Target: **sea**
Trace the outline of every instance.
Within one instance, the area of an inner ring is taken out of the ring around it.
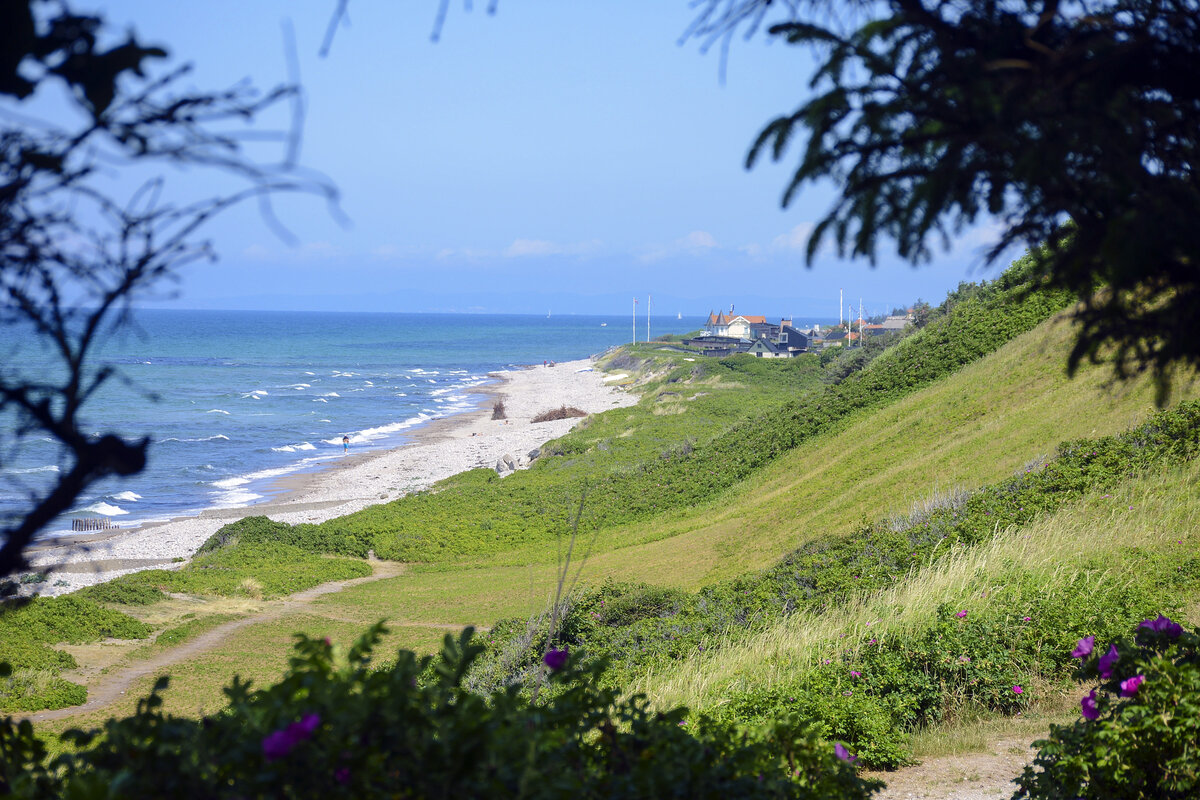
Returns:
[[[139,310],[128,327],[107,338],[94,363],[113,367],[115,374],[87,404],[82,416],[92,434],[115,432],[131,440],[150,439],[148,467],[129,478],[108,478],[92,486],[47,533],[70,533],[73,518],[105,518],[124,528],[215,508],[246,507],[271,497],[281,476],[314,470],[343,455],[342,436],[349,436],[351,453],[401,446],[425,423],[479,407],[479,388],[493,381],[488,372],[586,358],[632,340],[631,319],[614,316]],[[29,510],[30,497],[45,491],[68,462],[52,439],[37,434],[16,438],[14,417],[0,415],[0,518],[6,526]],[[47,348],[27,332],[3,344],[4,370],[46,380],[58,372]],[[704,317],[652,316],[651,335],[696,331]],[[644,341],[645,317],[641,317],[638,335]]]

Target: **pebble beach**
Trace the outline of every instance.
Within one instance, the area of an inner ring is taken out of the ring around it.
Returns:
[[[262,515],[289,524],[326,521],[427,488],[446,477],[474,468],[497,468],[508,474],[506,459],[518,470],[530,466],[530,453],[548,441],[560,437],[581,421],[581,417],[535,423],[533,417],[561,406],[576,407],[590,414],[636,403],[636,395],[616,387],[586,359],[489,374],[499,382],[477,388],[478,409],[436,420],[411,431],[411,441],[394,449],[346,456],[321,469],[279,479],[279,491],[270,500],[241,508],[212,509],[193,516],[92,535],[57,538],[36,549],[31,558],[34,568],[50,570],[46,582],[24,585],[42,595],[58,595],[142,569],[179,567],[220,527],[245,516]],[[503,400],[507,419],[494,421],[492,409],[496,400]]]

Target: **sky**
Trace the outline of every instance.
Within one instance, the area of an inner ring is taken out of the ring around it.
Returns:
[[[171,63],[193,65],[185,84],[214,89],[246,80],[266,88],[290,79],[283,30],[292,29],[306,108],[301,163],[335,183],[341,196],[338,214],[315,196],[286,197],[277,202],[278,217],[295,238],[281,239],[253,206],[236,207],[205,229],[220,259],[186,268],[180,280],[145,304],[184,308],[507,313],[620,313],[651,296],[654,313],[698,315],[720,308],[770,316],[837,318],[840,288],[847,301],[878,314],[921,298],[935,303],[961,281],[994,277],[980,256],[995,232],[987,223],[965,233],[932,263],[915,268],[884,250],[875,269],[824,249],[811,269],[804,265],[807,234],[835,197],[832,185],[809,186],[784,210],[779,200],[799,153],[746,170],[745,153],[762,126],[805,100],[809,62],[806,53],[762,35],[733,44],[722,83],[719,54],[678,40],[695,13],[687,0],[612,0],[603,4],[541,0],[500,0],[494,16],[477,0],[472,11],[453,0],[439,42],[431,41],[437,0],[350,0],[349,23],[339,28],[326,58],[318,53],[337,0],[212,0],[206,3],[125,0],[77,7],[102,11],[111,22],[171,51]],[[210,193],[222,179],[193,172],[169,176],[175,193]],[[284,122],[283,110],[262,120],[262,128],[277,130]],[[258,145],[253,155],[274,158],[279,153]]]

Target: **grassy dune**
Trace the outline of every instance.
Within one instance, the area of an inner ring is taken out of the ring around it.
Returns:
[[[1062,371],[1071,330],[1062,320],[1051,320],[943,380],[882,407],[855,412],[712,498],[640,521],[601,529],[583,574],[584,583],[596,585],[609,578],[691,590],[768,565],[815,536],[848,535],[863,521],[899,514],[954,489],[969,489],[1004,479],[1068,439],[1114,434],[1140,423],[1153,411],[1154,387],[1142,379],[1110,388],[1108,367],[1086,367],[1071,381]],[[1120,490],[1123,506],[1115,507],[1110,498],[1090,497],[1029,529],[914,573],[884,594],[855,601],[834,615],[796,618],[708,655],[657,669],[638,685],[660,704],[686,703],[701,709],[719,707],[723,697],[748,688],[780,685],[806,670],[841,633],[885,630],[892,637],[921,628],[941,604],[984,590],[999,564],[1019,569],[1035,580],[1066,580],[1070,559],[1091,555],[1112,556],[1111,573],[1086,575],[1086,580],[1117,580],[1131,561],[1117,555],[1135,543],[1169,552],[1174,532],[1196,529],[1195,468],[1143,477]],[[222,704],[221,689],[235,673],[263,682],[281,675],[295,630],[346,642],[377,618],[394,620],[387,646],[432,651],[447,626],[488,626],[501,619],[536,615],[545,608],[554,582],[556,544],[515,538],[511,547],[411,567],[402,575],[355,586],[312,602],[300,612],[241,629],[222,646],[175,663],[167,707],[182,714],[213,710]],[[654,398],[670,386],[659,380],[641,411],[614,410],[571,437],[566,445],[611,470],[611,455],[597,455],[594,446],[602,440],[630,450],[667,447],[671,421],[687,419],[686,400]],[[739,391],[728,379],[708,377],[687,396],[712,390],[697,435],[704,437],[742,415],[723,393]],[[100,714],[43,727],[50,732],[132,709],[129,700]],[[180,625],[180,617],[147,610],[159,629]],[[758,397],[777,404],[785,384],[775,383]],[[1178,399],[1197,396],[1195,381],[1177,386]],[[632,428],[655,434],[649,445],[623,433]],[[1095,530],[1121,529],[1099,549]],[[149,677],[129,689],[133,698],[150,686]],[[813,391],[807,375],[793,391]],[[669,355],[653,366],[667,374]],[[1196,598],[1180,598],[1195,614]],[[546,513],[565,517],[565,504]],[[1139,513],[1118,513],[1133,504]]]
[[[797,614],[747,639],[646,678],[637,688],[665,707],[683,704],[698,710],[720,705],[730,694],[750,687],[765,688],[793,683],[798,672],[818,667],[826,657],[847,652],[847,640],[856,648],[872,637],[881,641],[914,633],[928,625],[939,607],[949,604],[972,613],[983,609],[1004,591],[1016,571],[1025,575],[1050,599],[1092,593],[1105,585],[1128,583],[1145,568],[1147,557],[1159,555],[1178,561],[1195,553],[1200,539],[1200,464],[1194,463],[1127,480],[1117,492],[1093,493],[1051,517],[1019,530],[1001,532],[986,546],[960,549],[909,575],[890,589],[850,601],[823,615]],[[1188,594],[1179,601],[1196,625],[1196,595]],[[1067,632],[1061,645],[1066,646],[1073,641]]]

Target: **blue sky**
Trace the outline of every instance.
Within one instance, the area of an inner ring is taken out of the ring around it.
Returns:
[[[288,198],[279,203],[279,216],[298,238],[292,245],[277,238],[252,207],[236,208],[208,228],[220,260],[188,268],[172,296],[152,304],[198,308],[609,313],[626,311],[633,296],[653,295],[656,312],[698,314],[734,303],[742,312],[836,318],[839,288],[874,312],[922,298],[936,301],[960,281],[990,277],[979,266],[989,227],[967,232],[951,251],[916,269],[884,253],[876,270],[823,253],[813,270],[803,266],[806,233],[832,201],[832,187],[810,187],[785,211],[779,201],[793,161],[744,169],[745,152],[765,122],[798,106],[806,91],[807,61],[803,52],[760,37],[733,45],[725,85],[719,81],[719,57],[677,40],[691,19],[688,0],[592,3],[502,0],[494,17],[484,13],[484,0],[469,14],[454,0],[440,43],[430,42],[436,0],[355,0],[327,58],[316,55],[336,0],[183,3],[124,0],[103,8],[111,21],[171,50],[174,61],[194,64],[191,84],[214,88],[248,78],[265,87],[287,80],[281,22],[291,20],[308,107],[301,161],[337,183],[348,224],[343,224],[316,198]],[[220,181],[192,173],[171,177],[180,192],[209,191]]]

